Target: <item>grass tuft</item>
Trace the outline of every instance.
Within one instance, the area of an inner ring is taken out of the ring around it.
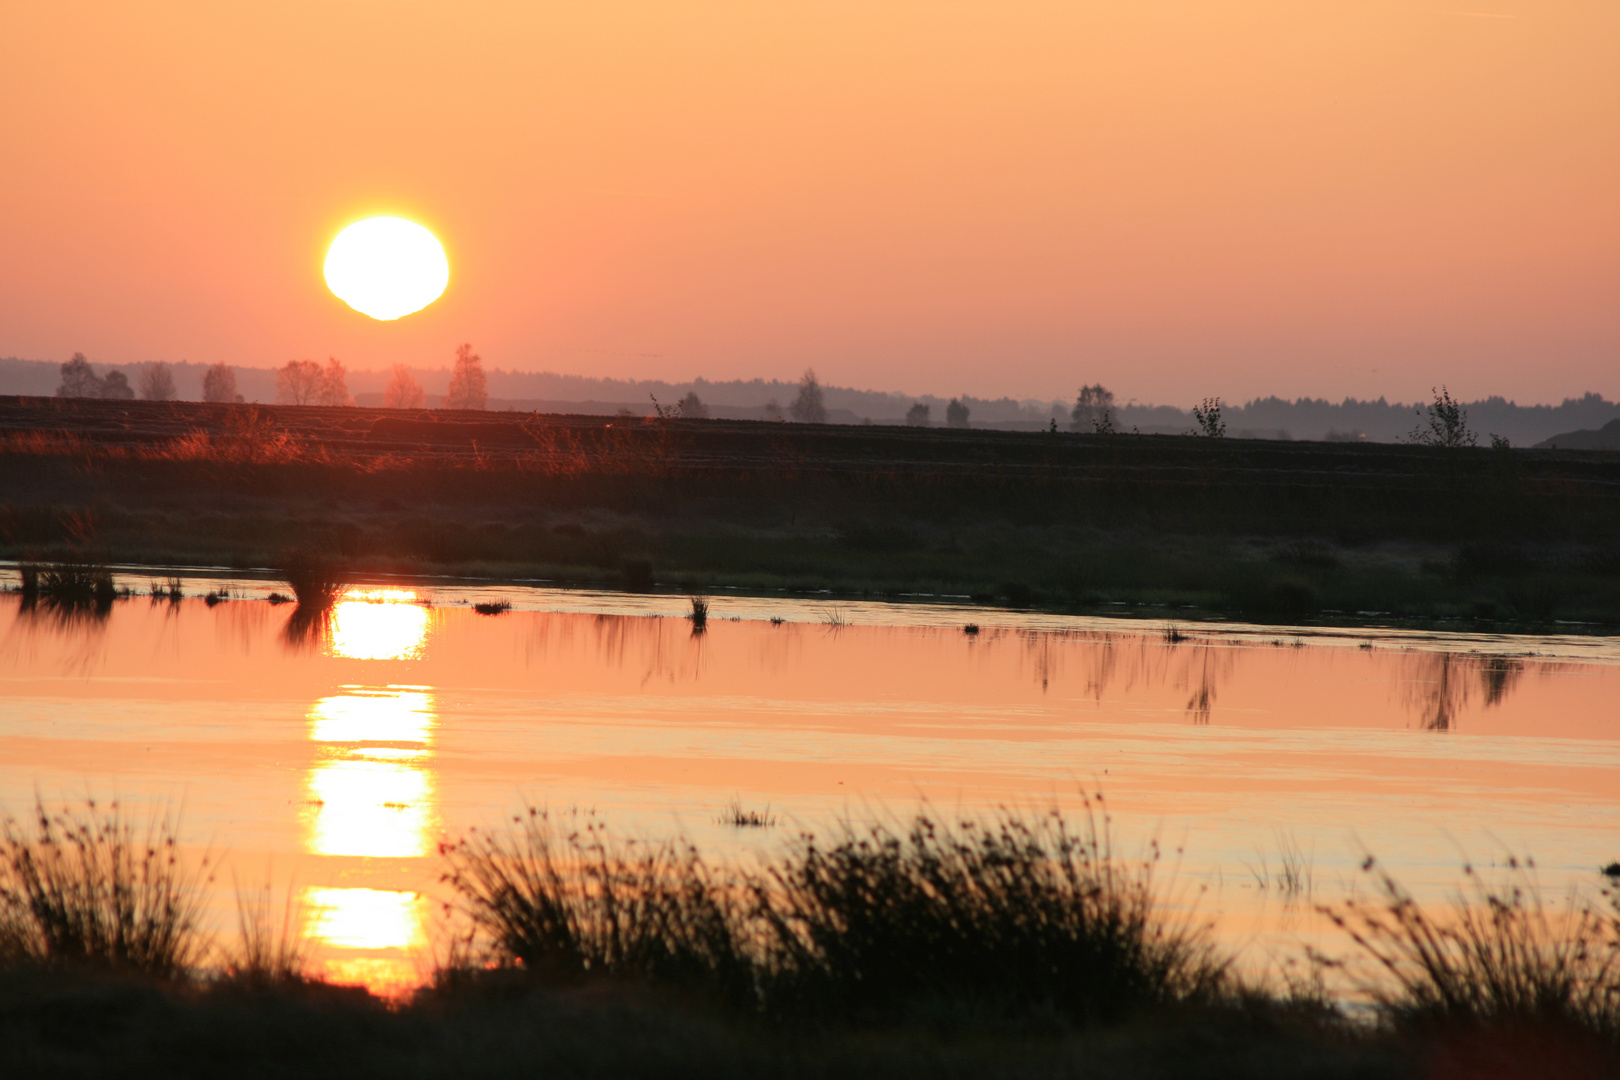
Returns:
[[[651,843],[615,840],[593,816],[576,814],[558,821],[541,809],[513,819],[514,833],[473,832],[441,849],[460,909],[490,942],[494,958],[547,979],[578,979],[590,973],[660,984],[780,1018],[892,1018],[956,1007],[1055,1016],[1077,1024],[1120,1018],[1141,1010],[1214,998],[1225,986],[1227,961],[1216,954],[1202,929],[1166,915],[1153,883],[1154,857],[1129,866],[1116,858],[1093,810],[1077,830],[1055,812],[1031,819],[1006,810],[992,820],[946,825],[925,809],[903,828],[841,824],[828,844],[807,833],[760,869],[710,865],[684,840]]]
[[[1318,909],[1344,931],[1385,978],[1367,980],[1363,988],[1383,1017],[1399,1028],[1528,1027],[1579,1031],[1620,1044],[1620,899],[1607,895],[1611,910],[1572,898],[1561,910],[1548,910],[1532,877],[1533,864],[1510,860],[1504,878],[1490,883],[1469,865],[1464,867],[1466,886],[1442,914],[1427,910],[1369,856],[1363,868],[1373,879],[1375,900],[1354,899]]]
[[[705,597],[695,596],[690,599],[690,611],[688,617],[691,620],[694,634],[700,634],[705,631],[709,613],[709,603]]]
[[[777,818],[770,812],[768,805],[763,812],[743,808],[740,799],[734,798],[716,819],[719,824],[740,828],[763,828],[775,826]]]
[[[300,607],[315,611],[329,609],[343,592],[347,584],[344,577],[331,560],[319,554],[300,549],[291,549],[285,555],[282,575],[292,589]]]
[[[502,598],[495,601],[478,602],[473,605],[475,612],[482,615],[499,615],[511,610],[512,606],[509,600]]]
[[[200,879],[207,869],[206,859],[195,869],[183,865],[179,857],[174,817],[156,815],[139,828],[115,801],[103,807],[89,800],[83,806],[52,811],[39,801],[27,825],[8,816],[0,828],[0,957],[12,963],[86,965],[127,971],[166,979],[182,977],[193,969],[206,947],[199,925],[201,897]]]

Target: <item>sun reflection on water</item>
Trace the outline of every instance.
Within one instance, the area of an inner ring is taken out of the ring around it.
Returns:
[[[404,949],[420,945],[424,938],[417,893],[363,888],[308,888],[304,892],[308,933],[315,939],[332,946],[354,949]]]
[[[415,593],[409,590],[375,589],[371,590],[352,590],[333,608],[330,632],[330,649],[334,655],[348,659],[377,660],[420,659],[425,645],[430,619],[429,611],[416,603]]]

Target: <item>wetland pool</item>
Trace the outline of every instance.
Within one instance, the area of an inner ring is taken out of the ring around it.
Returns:
[[[475,826],[497,826],[526,804],[591,809],[622,835],[684,835],[717,856],[751,858],[838,817],[903,816],[922,799],[951,814],[1080,805],[1082,790],[1105,795],[1117,851],[1130,856],[1157,839],[1169,892],[1258,969],[1311,944],[1341,952],[1344,944],[1312,907],[1347,895],[1368,852],[1426,900],[1451,895],[1465,859],[1482,866],[1529,854],[1547,896],[1599,884],[1598,867],[1620,858],[1620,643],[1616,639],[1193,625],[921,605],[715,596],[705,632],[694,634],[685,597],[459,585],[365,585],[349,592],[326,619],[302,625],[293,606],[265,602],[279,582],[181,573],[184,600],[122,599],[101,616],[68,616],[0,594],[0,808],[21,816],[34,802],[116,797],[139,812],[178,806],[189,851],[210,850],[227,865],[207,914],[221,936],[236,927],[230,879],[293,889],[323,972],[388,993],[420,980],[440,925],[439,842]],[[731,803],[775,817],[770,828],[736,828],[720,820]],[[1310,892],[1281,888],[1282,849],[1295,850]],[[513,608],[489,617],[471,605],[500,596]],[[145,593],[148,573],[119,573],[119,583]],[[209,605],[201,594],[222,588],[231,598]]]

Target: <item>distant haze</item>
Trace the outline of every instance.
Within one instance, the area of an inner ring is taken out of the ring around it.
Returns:
[[[527,373],[498,370],[488,371],[491,410],[646,416],[695,392],[715,419],[772,419],[767,402],[786,407],[799,389],[796,383],[770,380],[684,381],[598,379],[552,373]],[[1423,404],[1368,400],[1282,399],[1275,396],[1225,404],[1224,413],[1232,437],[1390,442],[1405,439],[1422,420]],[[1484,446],[1495,433],[1522,447],[1573,431],[1596,429],[1620,417],[1620,406],[1592,392],[1554,405],[1520,405],[1497,396],[1466,403],[1469,423]],[[944,424],[946,397],[825,385],[829,422],[902,424],[914,402],[930,406],[930,425]],[[971,427],[1016,430],[1069,430],[1073,400],[963,397]],[[1190,411],[1170,405],[1120,404],[1114,414],[1119,431],[1149,434],[1190,434],[1194,422]],[[0,358],[0,394],[52,395],[61,381],[59,364]],[[239,390],[248,402],[275,402],[275,371],[264,368],[234,368]],[[347,384],[358,405],[379,406],[392,371],[349,371]],[[178,398],[199,400],[205,364],[172,365]],[[448,367],[412,371],[426,391],[428,407],[439,407],[451,376]],[[143,364],[121,368],[133,386]],[[95,364],[98,375],[114,366]]]
[[[139,4],[7,3],[0,17],[0,354],[61,361],[78,349],[105,364],[190,360],[263,368],[333,354],[353,368],[446,367],[458,342],[471,341],[491,368],[625,379],[792,379],[812,364],[827,383],[1048,401],[1100,380],[1126,400],[1188,406],[1207,395],[1422,400],[1441,383],[1462,397],[1553,403],[1588,390],[1620,398],[1620,5],[1610,0],[1503,0],[1464,4],[1400,0],[1150,0],[661,2],[606,0],[577,4],[291,0],[222,4],[153,0]],[[403,214],[432,228],[448,251],[452,280],[441,301],[396,323],[373,323],[327,293],[320,274],[326,244],[344,224],[374,213]]]

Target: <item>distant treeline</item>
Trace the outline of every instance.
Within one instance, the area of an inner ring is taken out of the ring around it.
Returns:
[[[488,408],[609,414],[621,412],[650,416],[657,402],[667,407],[695,394],[715,418],[769,418],[784,414],[801,390],[798,380],[631,380],[510,371],[487,369]],[[1390,442],[1406,438],[1422,421],[1423,403],[1324,399],[1266,397],[1224,407],[1229,437]],[[1464,402],[1469,426],[1484,444],[1492,433],[1508,438],[1514,446],[1526,446],[1569,431],[1597,428],[1620,416],[1620,405],[1594,392],[1553,405],[1518,405],[1499,396]],[[929,423],[943,427],[952,398],[822,386],[827,417],[832,423],[904,423],[916,405],[928,406]],[[962,396],[969,426],[1018,430],[1070,429],[1074,401]],[[1116,431],[1162,434],[1192,431],[1195,425],[1191,410],[1165,405],[1120,404],[1112,407]],[[52,396],[61,383],[61,363],[0,358],[0,393]],[[276,402],[276,371],[270,368],[236,367],[237,389],[247,401]],[[392,371],[348,371],[348,388],[358,405],[380,405]],[[200,400],[207,363],[170,362],[178,399]],[[452,374],[449,362],[442,368],[409,368],[425,392],[429,408],[441,404]],[[148,364],[95,365],[99,372],[122,371],[133,386]]]

